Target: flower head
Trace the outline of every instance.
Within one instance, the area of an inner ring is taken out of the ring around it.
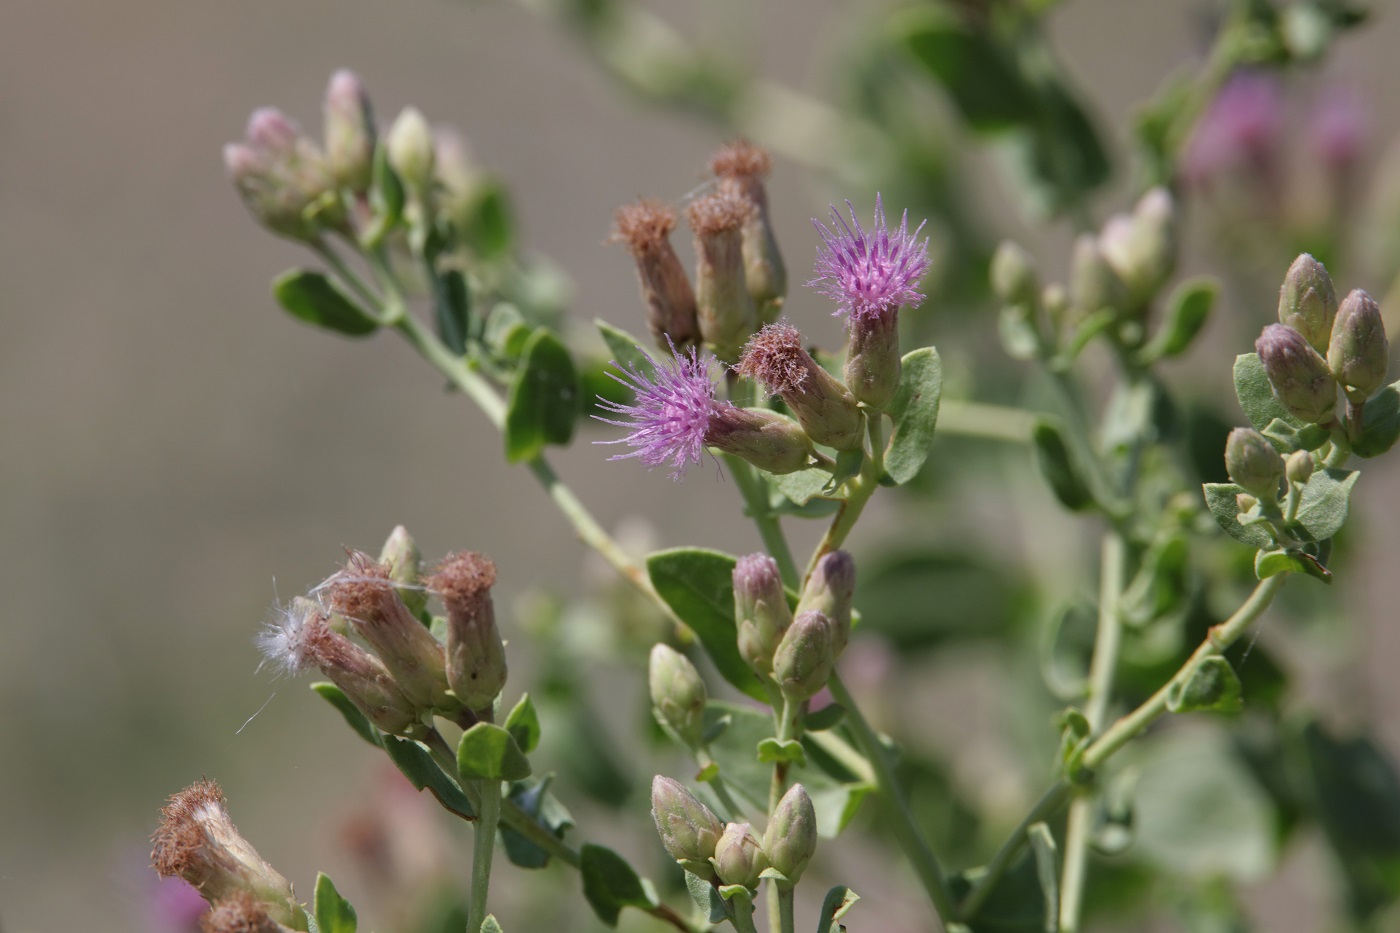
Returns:
[[[917,290],[918,282],[930,266],[927,238],[918,240],[923,223],[911,234],[907,229],[907,211],[902,215],[900,227],[893,232],[887,227],[881,199],[877,193],[873,228],[867,232],[861,226],[849,201],[847,205],[851,212],[851,225],[847,224],[835,208],[831,207],[832,224],[830,228],[813,218],[813,223],[824,240],[824,246],[819,248],[815,269],[817,276],[807,284],[839,303],[838,314],[845,313],[853,320],[884,316],[903,306],[921,302],[925,296]]]
[[[691,348],[680,353],[672,346],[672,361],[660,362],[642,351],[653,371],[648,376],[631,364],[623,368],[623,375],[608,374],[635,393],[634,403],[629,405],[599,398],[601,408],[626,420],[595,416],[601,422],[633,429],[625,438],[598,443],[623,443],[635,449],[609,459],[639,458],[649,468],[668,462],[673,468],[672,479],[680,479],[689,464],[699,464],[706,444],[706,435],[717,406],[713,378],[715,359],[711,354]]]

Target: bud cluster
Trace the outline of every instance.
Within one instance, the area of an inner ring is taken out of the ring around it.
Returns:
[[[390,536],[380,560],[352,551],[343,568],[316,588],[316,599],[295,598],[262,632],[257,641],[267,660],[288,674],[315,668],[333,682],[378,729],[391,734],[412,735],[433,714],[469,721],[489,713],[506,680],[507,666],[490,592],[495,572],[490,560],[470,551],[447,556],[428,577],[420,577],[420,560],[413,539],[400,527]],[[425,598],[428,592],[438,595],[446,609],[445,644],[430,631]]]

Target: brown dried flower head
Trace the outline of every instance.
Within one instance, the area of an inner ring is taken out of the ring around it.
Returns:
[[[640,258],[661,249],[669,243],[668,237],[674,231],[677,221],[676,211],[668,204],[658,199],[642,199],[636,202],[623,205],[617,208],[614,214],[614,230],[611,241],[623,243],[634,257]]]
[[[269,914],[266,907],[247,891],[238,891],[218,901],[201,920],[201,930],[205,933],[284,933],[290,929],[275,921]]]

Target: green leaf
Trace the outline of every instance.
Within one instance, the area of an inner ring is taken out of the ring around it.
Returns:
[[[843,933],[843,926],[838,922],[860,898],[855,892],[844,886],[835,886],[826,893],[819,916],[817,933]]]
[[[837,454],[834,468],[822,490],[823,493],[834,494],[848,480],[858,475],[864,462],[865,454],[863,449],[842,451]]]
[[[352,905],[341,896],[328,876],[324,873],[318,873],[314,894],[314,915],[320,933],[356,933],[357,925],[357,915]]]
[[[799,506],[804,506],[815,497],[821,495],[832,476],[827,471],[817,468],[813,468],[782,475],[764,474],[771,487],[777,490],[793,504]]]
[[[767,696],[756,676],[738,653],[732,577],[736,561],[734,557],[717,551],[694,548],[680,548],[653,553],[647,560],[647,570],[653,586],[669,607],[694,631],[722,676],[739,690],[756,699],[766,702]]]
[[[376,146],[373,163],[370,196],[373,220],[362,235],[362,241],[369,249],[378,246],[387,234],[402,222],[405,194],[402,182],[389,163],[386,145]]]
[[[1023,360],[1035,359],[1040,353],[1042,340],[1035,326],[1032,310],[1026,305],[1005,305],[1000,311],[998,317],[998,333],[1005,351],[1012,359]]]
[[[1352,444],[1352,452],[1363,458],[1370,458],[1385,453],[1392,448],[1400,437],[1400,381],[1383,388],[1375,397],[1367,401],[1364,409],[1360,434]]]
[[[353,337],[361,337],[373,333],[379,326],[373,316],[354,301],[344,292],[337,281],[321,273],[302,269],[292,269],[277,277],[272,286],[274,295],[281,306],[293,316],[306,323]]]
[[[1277,843],[1274,811],[1263,789],[1258,785],[1221,735],[1211,729],[1174,730],[1139,746],[1134,760],[1140,774],[1134,797],[1136,853],[1175,875],[1204,880],[1225,876],[1241,882],[1263,878],[1274,865]]]
[[[503,933],[502,927],[494,916],[495,915],[488,914],[483,921],[480,929],[480,933]]]
[[[1308,568],[1303,558],[1296,552],[1289,550],[1262,550],[1256,553],[1255,562],[1255,569],[1256,577],[1260,580],[1283,573],[1295,572],[1308,573]]]
[[[640,340],[627,332],[600,319],[595,319],[594,323],[612,356],[612,361],[621,369],[626,371],[630,366],[645,374],[653,367]]]
[[[1258,355],[1251,353],[1237,356],[1233,369],[1234,386],[1241,409],[1249,421],[1258,430],[1263,431],[1277,418],[1296,430],[1303,427],[1303,422],[1292,415],[1277,401]]]
[[[464,244],[478,257],[485,260],[495,260],[507,256],[513,248],[514,224],[508,193],[501,183],[494,178],[482,177],[474,182],[468,202],[456,214],[460,236]]]
[[[1315,471],[1303,489],[1297,520],[1314,542],[1322,542],[1334,536],[1345,523],[1348,515],[1350,495],[1360,472],[1332,468]]]
[[[580,868],[585,898],[603,923],[610,927],[616,926],[621,909],[627,905],[645,910],[656,906],[658,902],[654,889],[649,881],[639,876],[626,860],[612,850],[593,844],[585,844],[580,851]]]
[[[471,297],[465,276],[460,270],[448,269],[436,283],[434,308],[438,334],[449,349],[459,356],[465,354],[470,322]]]
[[[464,732],[458,744],[457,753],[458,768],[463,779],[475,780],[520,781],[531,775],[531,768],[528,760],[508,730],[490,723],[479,722]]]
[[[511,361],[519,361],[533,332],[520,311],[513,303],[502,301],[492,307],[485,323],[482,339],[498,356]]]
[[[1077,459],[1072,453],[1058,424],[1047,418],[1039,418],[1032,432],[1033,448],[1037,465],[1060,503],[1072,511],[1083,511],[1095,507],[1093,495]]]
[[[939,83],[970,128],[985,133],[1033,123],[1038,119],[1038,96],[1023,76],[1016,62],[1003,45],[994,41],[988,33],[968,28],[952,16],[925,8],[894,18],[893,25],[894,38],[907,49],[914,61],[931,77]]]
[[[1034,855],[1028,851],[1015,859],[994,885],[991,892],[974,916],[966,918],[968,928],[976,933],[1044,933],[1049,897],[1041,887],[1039,873]],[[955,898],[965,898],[971,887],[969,876],[976,877],[976,872],[969,872],[949,878]]]
[[[548,445],[565,445],[571,440],[580,403],[577,372],[568,350],[555,334],[544,328],[537,328],[524,349],[523,358],[511,384],[503,431],[507,459],[512,463],[532,459]]]
[[[1170,295],[1163,321],[1150,343],[1143,349],[1141,356],[1144,364],[1160,359],[1178,356],[1186,351],[1204,326],[1219,294],[1219,285],[1213,278],[1199,277],[1180,282]]]
[[[513,782],[506,798],[517,805],[538,824],[557,838],[563,838],[567,829],[575,825],[568,810],[549,790],[552,775],[544,778]],[[502,842],[508,859],[517,866],[528,869],[539,869],[548,865],[551,857],[549,853],[510,827],[502,824],[500,828]]]
[[[1229,662],[1224,657],[1207,657],[1195,664],[1184,681],[1173,682],[1168,689],[1167,706],[1172,713],[1185,713],[1201,711],[1228,713],[1238,713],[1243,707],[1242,687],[1238,677]]]
[[[802,719],[804,731],[825,731],[833,728],[845,718],[846,711],[844,707],[835,703],[831,703],[820,709],[806,714]]]
[[[900,384],[889,410],[894,425],[884,460],[885,470],[897,484],[907,483],[918,473],[928,456],[935,429],[941,396],[942,380],[941,362],[935,348],[927,347],[914,350],[903,357]]]
[[[807,763],[802,743],[797,740],[789,740],[780,742],[777,738],[768,737],[758,743],[756,751],[758,761],[766,763],[775,763],[780,762],[795,763],[800,767],[805,767]]]
[[[379,731],[342,691],[331,682],[315,682],[310,685],[311,689],[330,703],[342,716],[350,727],[365,741],[377,747],[383,747],[382,735]]]
[[[419,791],[427,789],[443,807],[469,820],[474,819],[476,815],[470,803],[456,782],[443,772],[426,749],[416,742],[390,735],[383,735],[384,748],[392,761]]]
[[[537,747],[541,736],[541,728],[537,713],[529,694],[525,692],[504,721],[504,727],[515,741],[520,750],[527,755]]]
[[[1232,538],[1250,547],[1258,549],[1273,549],[1276,545],[1271,535],[1261,525],[1243,525],[1238,520],[1239,510],[1235,496],[1244,492],[1243,488],[1233,483],[1208,483],[1203,485],[1203,489],[1206,505],[1222,529]]]
[[[684,878],[687,889],[695,905],[710,924],[718,924],[731,917],[731,909],[726,900],[722,898],[714,885],[694,874],[686,872]]]

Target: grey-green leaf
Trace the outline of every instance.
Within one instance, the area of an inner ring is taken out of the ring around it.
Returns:
[[[522,752],[528,755],[537,747],[541,736],[541,728],[538,715],[529,694],[525,692],[508,715],[503,725],[510,734]]]
[[[640,372],[645,373],[652,367],[640,340],[627,332],[600,319],[595,319],[594,324],[612,356],[612,360],[622,369],[635,368]]]
[[[1151,341],[1144,349],[1142,355],[1145,362],[1178,356],[1186,351],[1204,326],[1218,297],[1219,285],[1213,278],[1199,277],[1180,282],[1169,297],[1163,322]]]
[[[393,762],[419,791],[426,789],[447,809],[467,819],[475,819],[475,813],[470,803],[456,782],[444,773],[425,748],[416,742],[394,736],[384,735],[383,740],[385,750]]]
[[[1363,414],[1361,432],[1352,445],[1352,451],[1360,457],[1369,458],[1385,453],[1392,448],[1400,437],[1400,381],[1384,388],[1367,402]]]
[[[315,884],[313,913],[320,933],[356,933],[357,925],[357,915],[352,905],[341,896],[328,876],[324,873],[319,873]]]
[[[502,927],[497,920],[494,915],[488,914],[483,921],[480,929],[480,933],[503,933]]]
[[[647,910],[657,905],[655,890],[648,880],[639,876],[629,863],[614,851],[599,845],[585,844],[580,851],[580,867],[585,898],[603,923],[611,927],[616,926],[621,909],[627,905]]]
[[[319,272],[294,268],[277,277],[273,283],[273,293],[280,305],[293,316],[309,324],[353,337],[362,337],[374,332],[379,326],[374,317],[343,291],[338,282]]]
[[[935,348],[927,347],[914,350],[903,357],[900,384],[889,411],[894,425],[884,462],[886,472],[898,485],[912,480],[927,459],[934,434],[941,397],[942,379],[941,362]]]
[[[1296,518],[1314,542],[1322,542],[1334,536],[1345,523],[1349,509],[1349,497],[1359,475],[1359,471],[1348,471],[1334,468],[1314,472],[1302,491],[1302,500]]]
[[[503,430],[507,460],[518,463],[536,456],[548,445],[565,445],[572,439],[580,402],[578,374],[569,351],[549,329],[537,328],[525,347],[522,360],[512,381]]]
[[[510,732],[503,728],[490,723],[479,722],[464,732],[459,742],[457,752],[458,769],[463,779],[476,780],[518,781],[530,776],[531,770],[529,762]]]
[[[1171,712],[1180,713],[1207,711],[1230,713],[1239,712],[1243,707],[1242,687],[1239,679],[1229,662],[1222,657],[1209,657],[1203,659],[1192,667],[1183,681],[1174,682],[1168,689],[1167,706]]]
[[[1238,520],[1239,510],[1236,497],[1244,492],[1243,488],[1234,483],[1208,483],[1203,485],[1204,496],[1207,507],[1223,530],[1232,538],[1250,547],[1258,549],[1271,549],[1276,545],[1269,533],[1261,525],[1242,525]]]
[[[1234,386],[1241,409],[1256,430],[1264,431],[1274,419],[1279,419],[1297,430],[1304,424],[1288,412],[1276,399],[1257,353],[1241,354],[1236,359],[1233,369]]]
[[[696,875],[686,872],[684,878],[688,892],[696,906],[710,924],[719,924],[730,917],[730,907],[712,884]]]
[[[844,886],[836,886],[828,890],[824,898],[817,927],[817,933],[842,933],[843,927],[839,921],[860,898],[855,892]]]
[[[1037,465],[1060,503],[1072,511],[1082,511],[1093,507],[1095,503],[1091,490],[1082,468],[1071,451],[1058,424],[1046,418],[1042,418],[1037,421],[1032,433],[1033,448]]]

